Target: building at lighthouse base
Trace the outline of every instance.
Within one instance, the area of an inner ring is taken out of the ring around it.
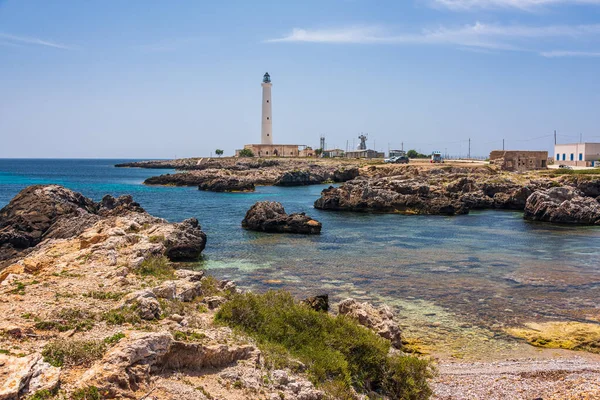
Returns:
[[[314,157],[314,150],[310,147],[305,145],[285,144],[246,144],[243,148],[251,151],[255,157]],[[241,150],[236,150],[236,157],[239,157]]]

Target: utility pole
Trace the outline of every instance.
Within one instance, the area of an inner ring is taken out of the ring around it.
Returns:
[[[471,139],[469,138],[468,156],[467,158],[470,159],[471,157]]]
[[[404,151],[403,146],[403,142],[401,142],[401,150]]]
[[[346,154],[348,151],[348,139],[346,142]]]
[[[557,141],[557,137],[556,130],[554,130],[554,141],[556,147]]]
[[[502,140],[503,144],[503,148],[502,146],[503,152],[505,149],[505,139]]]

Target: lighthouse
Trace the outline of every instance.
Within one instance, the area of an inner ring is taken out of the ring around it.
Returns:
[[[266,145],[273,145],[272,128],[272,118],[271,89],[272,85],[269,73],[267,72],[263,75],[262,88],[262,114],[261,137],[261,144]]]

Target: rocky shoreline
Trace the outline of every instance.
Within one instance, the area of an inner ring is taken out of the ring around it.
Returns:
[[[118,167],[158,168],[165,169],[172,168],[182,172],[157,176],[146,179],[144,183],[148,185],[183,186],[196,186],[201,190],[220,192],[242,192],[253,191],[256,186],[299,186],[349,181],[359,175],[360,161],[331,161],[280,159],[248,159],[185,159],[181,160],[136,162],[116,165]]]
[[[505,209],[524,211],[527,220],[558,223],[595,225],[600,223],[600,204],[597,199],[600,188],[600,177],[585,179],[569,177],[551,178],[534,174],[526,175],[514,174],[502,172],[489,167],[474,168],[446,167],[426,169],[407,167],[400,170],[396,169],[383,176],[378,170],[372,170],[370,176],[361,176],[349,181],[338,187],[331,187],[322,191],[321,197],[314,202],[315,209],[338,211],[399,213],[410,215],[456,215],[467,214],[470,210]]]
[[[304,368],[275,368],[267,362],[256,341],[214,321],[216,312],[240,291],[233,281],[218,281],[184,262],[198,259],[208,240],[196,219],[173,223],[151,216],[129,196],[115,198],[108,196],[97,202],[55,184],[26,188],[0,211],[0,315],[7,316],[0,321],[0,399],[17,399],[35,395],[41,399],[94,398],[199,399],[296,399],[303,400],[333,398],[312,383]],[[524,360],[488,363],[474,363],[438,360],[438,374],[429,380],[435,399],[572,398],[593,398],[600,395],[600,358],[592,354],[576,359],[566,353],[558,358],[548,349],[550,360]],[[333,309],[390,342],[392,353],[406,351],[397,316],[386,306],[378,307],[346,298]],[[549,200],[532,198],[534,194],[571,196],[567,200],[578,204],[582,196],[588,204],[597,187],[594,181],[560,180],[565,187],[541,180],[526,201],[541,207]],[[441,196],[451,193],[462,195],[484,192],[494,183],[487,178],[477,179],[453,176],[458,184],[440,185]],[[498,208],[520,207],[523,198],[516,183],[496,182],[494,187],[511,188],[497,191],[484,204],[498,204]],[[317,296],[304,302],[319,312],[328,312],[327,296]],[[434,172],[417,179],[432,185],[442,172]],[[559,215],[549,205],[543,215]],[[364,394],[355,393],[357,399],[365,399]],[[289,222],[282,208],[281,219]],[[585,342],[594,348],[597,342]]]

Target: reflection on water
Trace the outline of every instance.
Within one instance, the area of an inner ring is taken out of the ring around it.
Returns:
[[[433,343],[453,338],[452,351],[462,351],[476,337],[480,343],[492,340],[508,349],[514,342],[504,341],[500,328],[525,321],[558,319],[599,320],[597,301],[600,284],[600,229],[592,227],[571,227],[525,222],[519,212],[488,211],[453,217],[387,215],[326,212],[313,209],[312,204],[324,186],[291,188],[259,187],[255,193],[233,194],[201,192],[193,188],[146,187],[140,184],[147,177],[164,171],[112,168],[113,160],[40,160],[34,161],[0,160],[0,205],[7,203],[18,191],[28,184],[58,182],[97,200],[105,194],[132,194],[150,213],[175,221],[194,216],[199,219],[209,238],[204,258],[200,265],[219,277],[236,279],[243,287],[255,289],[285,288],[300,296],[326,291],[336,300],[349,296],[372,301],[386,301],[401,310],[408,333]],[[243,231],[240,223],[249,207],[258,200],[273,200],[282,202],[288,212],[304,211],[324,224],[321,236],[278,235]]]

